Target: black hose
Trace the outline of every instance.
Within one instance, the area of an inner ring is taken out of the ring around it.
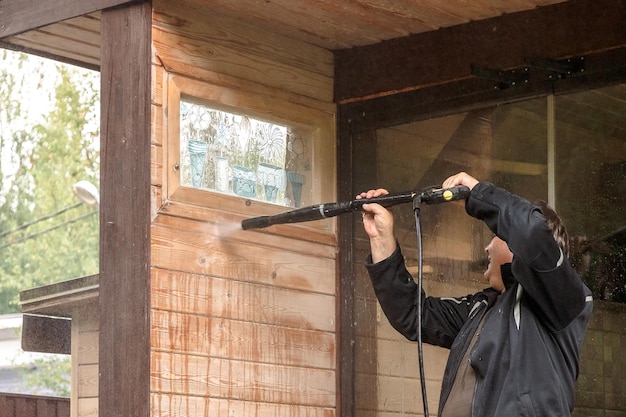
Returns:
[[[423,251],[422,244],[421,225],[419,211],[419,198],[416,199],[413,204],[416,225],[416,229],[418,253],[418,282],[417,307],[416,311],[417,319],[417,336],[418,356],[421,390],[424,413],[424,417],[429,417],[424,366],[422,335],[422,307],[423,269]]]

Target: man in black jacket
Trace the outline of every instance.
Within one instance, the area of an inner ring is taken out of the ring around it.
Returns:
[[[445,188],[466,184],[471,191],[464,205],[468,214],[485,222],[495,235],[485,249],[490,262],[485,273],[491,287],[473,295],[456,298],[422,297],[422,341],[448,348],[450,352],[442,384],[439,409],[439,417],[459,417],[570,416],[574,405],[574,384],[577,377],[580,352],[592,310],[591,294],[571,265],[567,257],[568,243],[567,234],[557,214],[546,205],[539,207],[522,198],[462,172],[446,179],[441,186]],[[393,231],[393,214],[379,204],[364,204],[363,223],[370,240],[371,254],[366,264],[377,297],[385,314],[394,328],[410,340],[417,340],[417,286],[405,267],[404,260]],[[379,189],[362,193],[357,197],[370,198],[386,194],[387,190]]]

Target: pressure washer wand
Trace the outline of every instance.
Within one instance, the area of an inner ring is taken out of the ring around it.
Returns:
[[[421,202],[432,204],[462,199],[469,195],[469,189],[463,185],[445,189],[435,187],[430,187],[419,192],[415,191],[397,193],[366,199],[356,199],[351,201],[319,204],[292,210],[274,215],[268,216],[261,216],[243,220],[241,224],[243,230],[263,228],[278,224],[305,222],[323,219],[333,217],[342,214],[361,210],[363,204],[377,203],[385,207],[389,207],[397,204],[408,203],[419,197]]]

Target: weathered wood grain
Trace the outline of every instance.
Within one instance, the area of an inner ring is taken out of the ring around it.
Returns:
[[[2,410],[2,417],[70,417],[70,400],[67,398],[51,397],[38,395],[34,395],[10,393],[0,393],[0,410]]]
[[[98,397],[99,387],[98,388],[99,378],[99,368],[97,364],[86,365],[79,364],[78,369],[78,398],[94,398]]]
[[[317,330],[327,332],[335,332],[334,296],[310,293],[283,288],[278,288],[235,280],[217,278],[179,272],[152,269],[152,288],[151,303],[153,308],[184,313],[188,313],[235,320],[240,320],[299,329]]]
[[[286,404],[295,404],[324,407],[332,407],[335,403],[335,373],[331,370],[304,368],[233,360],[225,358],[210,358],[162,352],[154,352],[151,356],[151,392],[160,392],[251,401]]]
[[[234,240],[215,232],[215,225],[172,217],[158,216],[152,228],[152,266],[177,271],[183,271],[275,286],[302,290],[316,293],[335,294],[335,259],[316,256],[298,250],[303,243],[285,238],[281,249],[267,245],[264,238],[254,241]]]
[[[271,325],[252,321],[234,320],[226,318],[164,311],[153,309],[151,319],[151,345],[153,350],[216,358],[227,358],[235,360],[312,368],[335,369],[335,342],[334,333],[285,327],[277,325]]]
[[[424,32],[508,13],[532,9],[539,5],[558,3],[563,0],[517,0],[508,2],[500,0],[447,1],[443,2],[435,0],[404,0],[382,1],[360,0],[276,0],[269,2],[261,2],[254,0],[240,0],[236,2],[225,0],[201,0],[204,11],[220,16],[235,16],[248,24],[255,24],[260,31],[270,31],[331,50],[345,49]],[[187,5],[199,5],[198,0],[186,0],[181,3]]]
[[[150,412],[149,380],[150,376],[150,305],[150,226],[151,220],[150,149],[151,45],[150,41],[151,19],[151,6],[149,2],[137,2],[102,12],[102,32],[101,153],[100,260],[99,299],[100,322],[99,353],[99,373],[105,377],[97,379],[100,417],[123,416],[148,417]]]
[[[262,56],[253,56],[241,55],[241,51],[234,51],[227,47],[214,42],[210,44],[201,40],[185,37],[180,34],[165,32],[157,28],[153,29],[153,42],[159,57],[167,71],[196,78],[201,77],[207,70],[217,73],[221,73],[302,95],[326,102],[332,102],[333,76],[324,75],[293,67]]]
[[[258,201],[243,199],[239,197],[205,191],[184,187],[179,187],[175,194],[175,201],[170,198],[159,207],[159,214],[194,219],[208,224],[204,225],[218,235],[223,235],[226,231],[228,236],[235,239],[256,240],[261,239],[271,247],[285,248],[285,238],[296,239],[293,243],[301,253],[310,253],[325,257],[334,257],[336,253],[337,238],[332,232],[335,219],[331,219],[295,224],[276,225],[263,229],[254,229],[243,231],[240,227],[242,220],[253,217],[276,214],[290,209],[268,204]],[[284,238],[272,238],[279,235]]]
[[[77,63],[85,63],[92,67],[100,66],[100,49],[92,44],[87,44],[79,40],[75,40],[74,36],[67,39],[56,37],[41,31],[32,31],[11,38],[12,45],[28,48],[42,52],[42,55],[52,57],[63,57],[70,61],[74,61]],[[56,39],[56,42],[51,42],[50,39]]]
[[[75,333],[79,340],[77,340],[75,353],[77,356],[77,360],[79,364],[98,364],[98,343],[99,333],[96,329],[92,331],[87,331]]]
[[[90,13],[110,7],[117,6],[132,2],[130,0],[53,0],[44,2],[30,1],[25,5],[23,0],[3,0],[0,6],[0,38],[7,37],[54,23]]]
[[[195,397],[156,392],[151,394],[152,416],[167,417],[212,416],[245,417],[332,417],[336,416],[334,407],[320,407],[295,404],[282,404],[247,401],[210,397]]]
[[[262,57],[289,66],[329,77],[333,77],[333,56],[328,50],[269,31],[259,30],[258,25],[251,25],[239,17],[228,16],[224,14],[216,13],[203,2],[181,0],[175,8],[166,0],[153,0],[153,26],[167,32],[178,33],[186,37],[197,39],[210,44],[219,44],[232,50],[237,57]]]
[[[78,400],[77,410],[77,417],[99,417],[99,409],[98,398],[82,398]]]

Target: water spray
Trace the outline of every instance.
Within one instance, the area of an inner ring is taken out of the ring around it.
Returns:
[[[256,217],[243,220],[241,224],[243,230],[264,228],[277,224],[295,223],[319,220],[361,210],[364,204],[376,203],[388,208],[398,204],[414,202],[415,200],[429,204],[435,204],[464,199],[469,195],[469,188],[461,185],[450,188],[428,187],[419,191],[413,191],[397,193],[366,199],[356,199],[349,201],[319,204],[292,210],[274,215]]]

